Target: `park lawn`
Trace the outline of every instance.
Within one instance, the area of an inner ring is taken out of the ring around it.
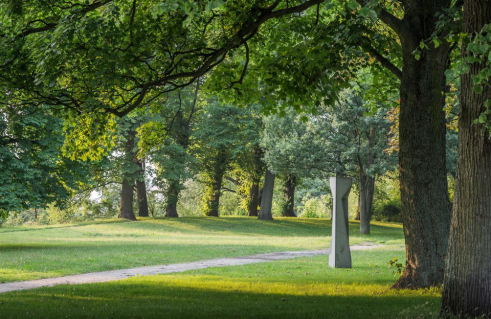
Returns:
[[[8,282],[61,276],[66,275],[153,265],[187,262],[219,257],[244,256],[260,253],[282,251],[329,248],[330,244],[331,224],[328,219],[278,218],[274,221],[260,221],[256,218],[236,217],[207,218],[203,217],[188,217],[176,219],[143,219],[136,222],[110,220],[69,225],[26,227],[0,227],[0,282]],[[401,224],[389,223],[373,223],[371,235],[359,235],[359,222],[350,222],[350,241],[351,245],[367,242],[383,244],[402,250],[404,242]]]
[[[405,253],[401,250],[380,249],[367,251],[352,251],[353,269],[332,269],[328,267],[328,256],[308,257],[257,264],[190,271],[181,274],[146,276],[99,284],[67,285],[0,294],[0,318],[6,318],[221,318],[352,318],[435,318],[438,312],[440,293],[439,289],[425,290],[395,290],[389,288],[397,278],[387,266],[387,261],[395,257],[403,259]]]

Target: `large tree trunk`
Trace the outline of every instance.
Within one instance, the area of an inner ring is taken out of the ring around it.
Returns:
[[[443,279],[444,261],[446,254],[449,230],[451,205],[449,200],[446,170],[445,132],[446,133],[444,108],[445,102],[445,74],[449,50],[449,45],[444,39],[439,47],[424,49],[418,61],[413,53],[422,40],[429,38],[435,29],[436,14],[449,6],[450,1],[444,0],[427,1],[407,1],[405,8],[404,27],[400,35],[403,52],[403,67],[400,94],[401,98],[400,124],[400,149],[399,154],[402,215],[406,246],[406,266],[402,275],[393,287],[400,288],[418,288],[442,285]]]
[[[225,150],[220,150],[217,155],[215,166],[208,182],[207,188],[205,192],[204,203],[204,213],[206,216],[217,217],[219,216],[219,204],[221,192],[223,177],[225,173],[227,166],[227,158]]]
[[[134,191],[133,182],[124,177],[122,184],[121,198],[120,207],[120,212],[118,218],[122,218],[130,220],[136,220],[133,209],[133,193]]]
[[[248,205],[248,216],[258,216],[259,195],[259,181],[254,180],[250,188],[250,197]]]
[[[166,191],[165,196],[165,200],[166,212],[165,217],[178,217],[177,206],[180,190],[181,185],[180,184],[180,180],[178,181],[171,181],[169,186]]]
[[[470,72],[461,76],[461,87],[460,106],[457,181],[453,207],[449,245],[442,298],[442,311],[467,318],[475,316],[486,315],[491,316],[491,141],[490,136],[483,125],[473,123],[485,110],[485,103],[491,99],[491,88],[486,84],[481,95],[473,92],[472,76],[476,74],[486,66],[475,63],[470,66]],[[484,25],[491,22],[491,1],[481,0],[466,0],[464,6],[464,32],[471,35],[481,30]],[[462,54],[466,55],[465,45]]]
[[[266,172],[262,195],[260,210],[258,219],[265,220],[273,220],[272,213],[272,207],[274,188],[275,175],[267,168]]]
[[[138,161],[137,164],[138,164],[140,168],[140,172],[139,177],[136,181],[137,197],[138,209],[138,213],[139,217],[148,217],[149,215],[147,195],[146,184],[144,178],[145,178],[144,165],[143,161]]]
[[[285,181],[284,194],[285,203],[281,212],[282,216],[289,217],[296,217],[296,214],[294,212],[294,198],[296,183],[296,179],[294,176],[288,175]]]
[[[371,177],[364,173],[360,173],[359,191],[360,193],[359,197],[360,203],[360,234],[370,234],[370,223],[372,207],[374,193],[374,189],[375,179]]]

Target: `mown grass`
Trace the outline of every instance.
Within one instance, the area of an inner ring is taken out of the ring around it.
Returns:
[[[111,220],[71,225],[28,227],[8,227],[0,228],[0,282],[8,282],[61,276],[65,275],[152,265],[194,261],[218,257],[243,256],[266,252],[328,248],[330,244],[331,222],[324,219],[311,219],[279,218],[274,221],[260,221],[255,218],[212,218],[190,217],[175,219],[144,219],[136,222],[118,221]],[[403,248],[403,236],[401,226],[393,223],[374,223],[371,236],[359,236],[359,223],[350,222],[351,245],[366,242],[380,243]]]
[[[440,292],[436,290],[394,290],[389,288],[395,279],[391,270],[387,268],[386,262],[394,257],[403,258],[404,253],[400,250],[353,251],[353,269],[332,269],[328,267],[328,256],[322,256],[232,267],[203,269],[180,274],[139,277],[115,282],[71,286],[67,285],[33,290],[0,294],[0,318],[7,318],[282,318],[435,318],[438,310]]]

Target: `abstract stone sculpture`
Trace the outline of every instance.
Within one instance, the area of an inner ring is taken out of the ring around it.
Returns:
[[[352,178],[338,177],[330,177],[330,185],[333,201],[331,251],[329,257],[329,266],[335,268],[351,268],[351,257],[349,243],[348,211],[348,198],[352,184]]]

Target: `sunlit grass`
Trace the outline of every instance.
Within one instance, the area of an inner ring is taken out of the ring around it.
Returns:
[[[232,267],[203,269],[180,274],[139,277],[108,283],[57,287],[0,294],[0,314],[7,318],[283,318],[433,318],[438,311],[440,291],[436,289],[428,290],[395,290],[390,288],[396,277],[386,264],[393,257],[403,258],[404,252],[400,250],[375,250],[371,251],[353,251],[353,269],[332,269],[328,267],[328,256],[322,256]]]
[[[255,218],[209,218],[192,217],[175,219],[145,219],[135,222],[109,220],[71,225],[42,226],[34,227],[8,227],[0,228],[0,282],[27,280],[98,271],[136,267],[140,266],[186,262],[219,257],[243,256],[266,252],[328,248],[330,244],[331,222],[325,219],[311,219],[279,218],[274,221],[260,221]],[[391,223],[374,223],[371,235],[359,235],[359,223],[350,222],[351,244],[359,244],[365,242],[381,243],[393,247],[403,247],[403,235],[400,225]]]

